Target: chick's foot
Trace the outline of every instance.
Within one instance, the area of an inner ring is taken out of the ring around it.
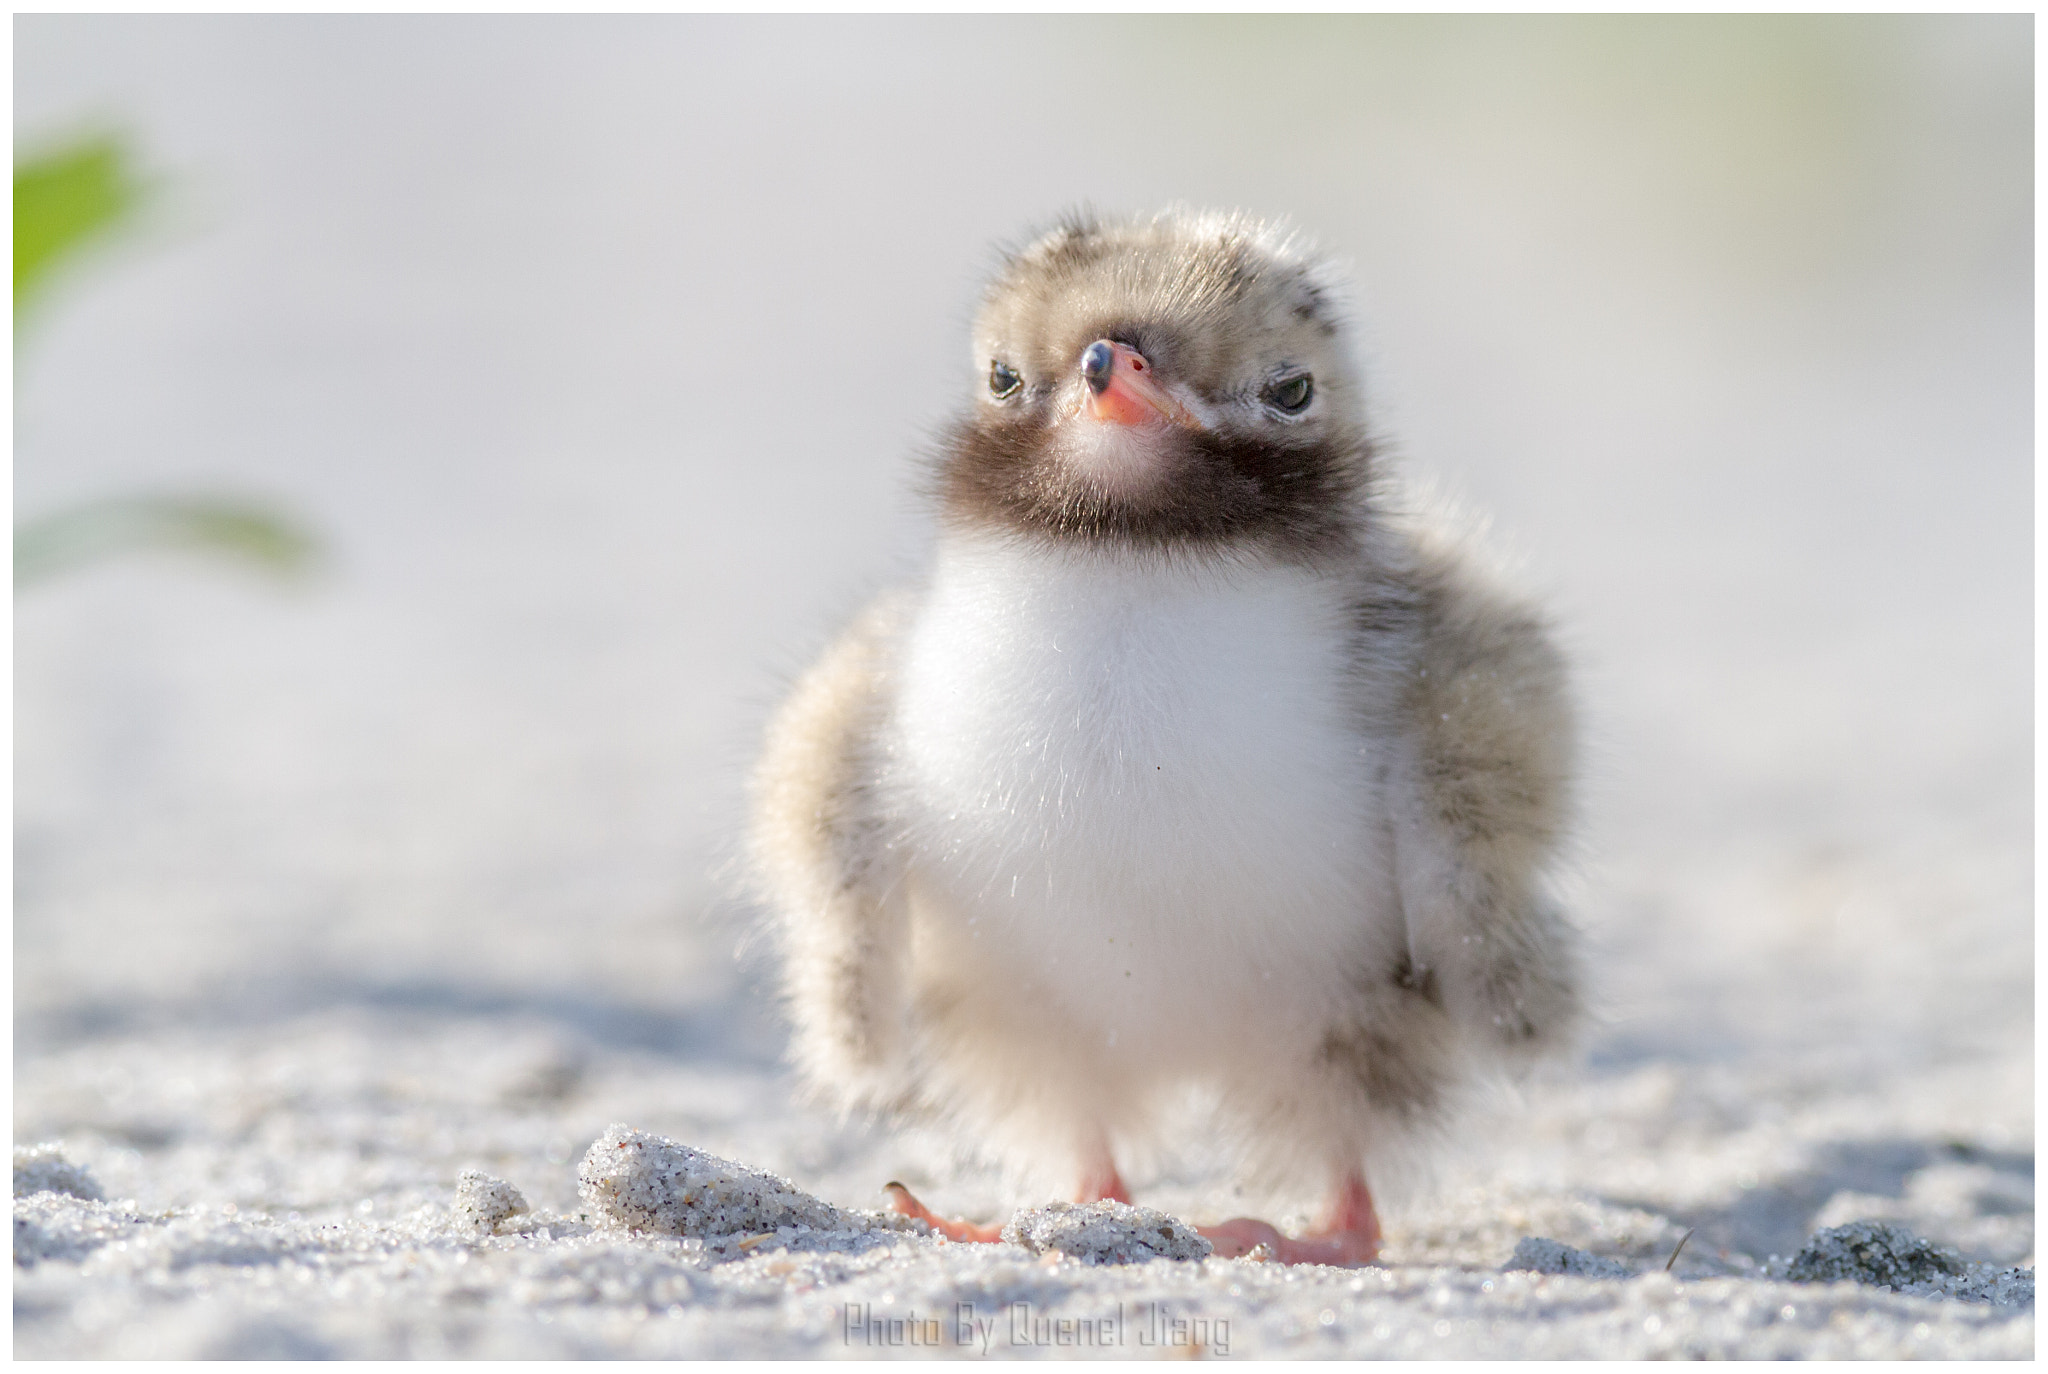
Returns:
[[[885,1184],[885,1191],[889,1193],[892,1207],[897,1213],[925,1221],[936,1232],[955,1242],[992,1243],[1000,1240],[1001,1224],[979,1224],[959,1219],[941,1218],[922,1203],[900,1182]]]
[[[1273,1225],[1253,1218],[1236,1218],[1198,1230],[1213,1243],[1216,1257],[1238,1259],[1264,1247],[1269,1258],[1283,1264],[1320,1264],[1351,1268],[1375,1262],[1384,1239],[1372,1200],[1362,1177],[1354,1172],[1345,1175],[1335,1187],[1328,1210],[1315,1230],[1300,1239],[1283,1236]]]

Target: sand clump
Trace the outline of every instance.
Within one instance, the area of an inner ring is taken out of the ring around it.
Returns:
[[[710,1239],[794,1232],[867,1234],[879,1231],[924,1232],[925,1224],[900,1215],[841,1208],[800,1190],[787,1180],[621,1124],[612,1124],[587,1151],[578,1168],[579,1195],[592,1210],[591,1221],[625,1230]]]
[[[60,1144],[46,1143],[32,1146],[16,1146],[13,1152],[13,1197],[22,1198],[41,1193],[57,1193],[89,1201],[104,1201],[103,1192],[89,1171],[65,1158]]]
[[[1965,1273],[1964,1264],[1952,1251],[1939,1247],[1895,1225],[1874,1221],[1860,1221],[1822,1231],[1813,1236],[1788,1266],[1787,1277],[1794,1282],[1852,1281],[1895,1289],[1908,1284],[1928,1282]]]
[[[495,1233],[516,1219],[530,1215],[530,1208],[524,1196],[510,1183],[475,1170],[464,1170],[459,1177],[452,1211],[459,1225],[484,1234]]]
[[[1503,1267],[1503,1272],[1526,1271],[1542,1274],[1616,1280],[1625,1280],[1635,1276],[1634,1271],[1621,1262],[1542,1237],[1526,1237],[1518,1242],[1512,1255]]]
[[[1208,1257],[1214,1247],[1188,1223],[1159,1210],[1108,1200],[1085,1204],[1055,1202],[1043,1207],[1021,1210],[1001,1230],[1001,1239],[1038,1253],[1061,1253],[1087,1264],[1133,1264],[1157,1259],[1200,1260]]]
[[[1798,1283],[1854,1282],[1913,1296],[1937,1297],[2005,1306],[2030,1304],[2033,1300],[2034,1272],[2030,1269],[1968,1263],[1949,1248],[1936,1245],[1892,1223],[1864,1220],[1817,1232],[1787,1266],[1784,1277]]]

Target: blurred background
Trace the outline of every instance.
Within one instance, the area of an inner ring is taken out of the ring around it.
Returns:
[[[1179,200],[1289,215],[1351,264],[1377,422],[1400,469],[1487,515],[1577,652],[1592,746],[1575,901],[1598,948],[1604,1015],[1593,1064],[1822,1053],[1879,1059],[2031,1053],[2033,26],[2030,18],[747,19],[19,17],[14,21],[16,153],[113,130],[150,188],[133,220],[54,282],[16,334],[16,518],[129,493],[219,489],[258,497],[318,538],[314,574],[282,583],[228,561],[161,552],[107,560],[18,589],[15,628],[15,1009],[24,1047],[110,1023],[339,1001],[578,1009],[772,1042],[729,873],[758,726],[787,682],[867,593],[916,566],[925,532],[914,458],[974,382],[964,327],[993,250],[1079,201],[1119,213]]]

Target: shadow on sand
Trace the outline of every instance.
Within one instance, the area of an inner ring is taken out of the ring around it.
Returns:
[[[439,978],[383,979],[315,972],[213,989],[204,995],[148,1001],[81,1000],[23,1018],[15,1025],[17,1053],[48,1051],[83,1042],[155,1031],[250,1028],[348,1009],[427,1019],[542,1022],[596,1043],[699,1062],[712,1061],[732,1066],[768,1068],[777,1063],[783,1034],[775,1019],[771,991],[743,981],[719,999],[672,1007],[656,1007],[607,998],[587,990],[492,987]]]
[[[1725,1250],[1762,1260],[1771,1255],[1792,1257],[1815,1231],[1817,1214],[1839,1193],[1848,1192],[1883,1198],[1903,1198],[1910,1177],[1942,1162],[1989,1167],[2013,1186],[1983,1190],[1974,1201],[1978,1214],[2031,1214],[2032,1207],[2014,1199],[2031,1195],[2035,1161],[2032,1154],[1988,1149],[1961,1141],[1936,1143],[1897,1138],[1836,1141],[1819,1148],[1804,1168],[1760,1183],[1726,1208],[1677,1211],[1641,1199],[1603,1198],[1614,1205],[1664,1213],[1683,1226],[1697,1228],[1693,1244],[1703,1251]]]

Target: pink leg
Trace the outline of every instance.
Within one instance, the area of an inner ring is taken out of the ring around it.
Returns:
[[[1127,1186],[1121,1178],[1106,1140],[1098,1135],[1087,1151],[1087,1158],[1075,1201],[1084,1204],[1102,1200],[1111,1200],[1128,1204],[1132,1200]]]
[[[1213,1242],[1215,1255],[1224,1258],[1244,1257],[1263,1244],[1274,1260],[1286,1264],[1312,1263],[1339,1266],[1369,1265],[1378,1257],[1383,1235],[1370,1194],[1361,1174],[1354,1168],[1339,1176],[1324,1216],[1310,1235],[1290,1240],[1268,1223],[1249,1218],[1236,1218],[1212,1227],[1200,1228],[1202,1234]]]

